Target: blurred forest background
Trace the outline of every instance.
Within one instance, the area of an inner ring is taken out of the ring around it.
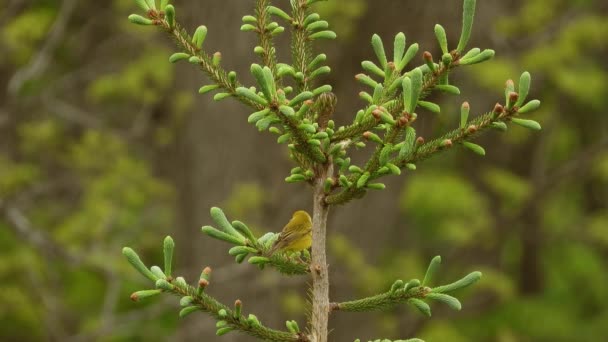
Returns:
[[[252,224],[259,232],[280,230],[295,209],[312,210],[307,186],[286,184],[283,180],[291,167],[284,148],[246,123],[247,109],[230,101],[216,102],[195,92],[207,79],[188,63],[170,65],[167,58],[176,48],[160,31],[130,25],[126,15],[137,11],[132,1],[0,0],[0,341],[252,341],[235,333],[215,338],[214,321],[199,313],[178,321],[176,298],[163,298],[133,304],[128,296],[147,282],[124,261],[120,248],[130,246],[141,252],[147,265],[161,262],[162,238],[169,233],[177,240],[177,271],[192,281],[207,264],[215,268],[210,291],[226,302],[242,298],[247,313],[252,312],[271,327],[282,328],[286,319],[296,319],[303,325],[307,278],[283,278],[271,271],[234,263],[226,245],[202,235],[200,227],[211,222],[208,208],[221,205],[230,217]],[[491,132],[478,140],[489,153],[485,158],[458,149],[418,165],[418,170],[389,180],[388,189],[334,210],[328,225],[332,299],[343,300],[387,289],[394,280],[421,277],[432,255],[443,255],[442,280],[448,281],[474,270],[482,270],[485,278],[464,296],[462,313],[454,313],[437,305],[431,320],[404,306],[386,313],[337,313],[331,317],[332,340],[420,337],[430,342],[491,341],[598,341],[608,339],[608,66],[608,2],[601,0],[479,0],[471,46],[496,49],[497,59],[477,67],[458,69],[451,78],[463,91],[460,97],[442,96],[442,115],[423,115],[415,128],[427,138],[457,126],[460,102],[470,100],[473,114],[488,111],[502,98],[504,82],[528,69],[534,78],[530,97],[543,100],[542,109],[532,115],[544,126],[540,134],[515,126],[506,133]],[[337,122],[346,123],[362,105],[354,75],[360,72],[360,61],[373,58],[369,41],[374,31],[386,39],[401,31],[438,57],[432,26],[442,23],[453,45],[460,31],[461,1],[333,0],[317,6],[338,33],[338,41],[322,45],[333,71],[328,80],[339,97]],[[174,0],[179,20],[191,29],[202,23],[210,27],[206,47],[223,52],[223,63],[247,80],[256,36],[239,32],[241,16],[252,13],[252,1]],[[289,47],[281,44],[280,58],[288,59]]]

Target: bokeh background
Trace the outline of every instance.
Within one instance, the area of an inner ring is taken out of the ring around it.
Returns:
[[[205,265],[215,268],[210,292],[229,304],[238,298],[268,326],[282,328],[286,319],[296,319],[303,326],[307,278],[283,278],[271,271],[234,263],[225,245],[200,234],[200,226],[211,223],[208,208],[221,205],[230,217],[247,222],[259,231],[279,231],[295,209],[311,209],[309,190],[303,185],[288,185],[283,180],[291,167],[284,147],[276,146],[274,136],[260,134],[246,122],[247,108],[229,101],[217,103],[195,91],[207,80],[189,64],[170,65],[167,58],[176,49],[162,32],[129,24],[125,17],[136,10],[132,1],[0,0],[0,341],[216,341],[214,321],[200,313],[178,321],[176,298],[159,298],[143,303],[131,303],[128,294],[149,285],[122,259],[121,247],[134,246],[148,264],[160,263],[162,238],[169,233],[177,240],[177,272],[193,281]],[[485,158],[456,149],[418,165],[418,170],[388,180],[386,192],[374,192],[331,213],[329,245],[332,299],[339,301],[383,291],[396,279],[421,277],[431,256],[442,254],[444,262],[439,281],[450,281],[473,270],[483,270],[484,278],[474,289],[462,292],[464,309],[458,314],[436,304],[432,320],[405,306],[380,314],[337,313],[331,317],[332,341],[419,337],[431,342],[490,341],[599,341],[608,339],[608,66],[608,2],[601,0],[479,1],[471,46],[496,49],[497,59],[482,65],[458,69],[451,78],[462,89],[462,96],[435,98],[444,108],[440,116],[423,113],[416,127],[423,136],[432,137],[457,125],[459,103],[470,100],[474,114],[490,110],[501,99],[505,80],[528,70],[533,74],[532,97],[542,99],[543,107],[532,116],[544,126],[539,134],[514,126],[506,133],[490,132],[479,140],[489,154]],[[432,26],[442,22],[453,46],[459,36],[461,1],[332,0],[317,7],[338,32],[339,40],[318,47],[328,54],[332,73],[327,79],[339,97],[337,121],[345,124],[364,103],[356,97],[361,88],[352,77],[360,71],[360,61],[373,58],[369,37],[377,32],[389,42],[399,30],[437,56]],[[252,1],[175,1],[179,20],[191,29],[202,23],[209,27],[206,49],[223,52],[223,64],[247,81],[256,37],[239,31],[241,17],[252,12]],[[252,341],[248,337],[230,333],[222,341]],[[290,51],[284,44],[278,55],[285,61]]]

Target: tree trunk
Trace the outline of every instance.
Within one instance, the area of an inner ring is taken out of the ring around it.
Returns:
[[[329,211],[329,207],[325,202],[324,182],[327,177],[333,174],[333,167],[330,162],[317,174],[314,186],[313,201],[313,221],[312,234],[313,234],[311,271],[313,283],[312,290],[312,311],[310,319],[310,337],[311,342],[327,342],[329,311],[329,284],[328,269],[326,253],[326,225]]]

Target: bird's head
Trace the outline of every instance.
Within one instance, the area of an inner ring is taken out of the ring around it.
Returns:
[[[299,210],[295,212],[294,213],[292,219],[298,222],[312,222],[310,215],[305,211],[303,210]]]

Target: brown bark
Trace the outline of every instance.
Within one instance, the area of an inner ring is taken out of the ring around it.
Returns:
[[[326,225],[329,211],[329,207],[325,202],[324,182],[328,175],[333,175],[333,168],[330,161],[317,175],[314,187],[313,202],[313,226],[312,231],[313,235],[311,272],[313,281],[312,292],[312,309],[310,321],[311,329],[309,339],[313,342],[327,342],[329,311],[329,280],[326,250]]]

